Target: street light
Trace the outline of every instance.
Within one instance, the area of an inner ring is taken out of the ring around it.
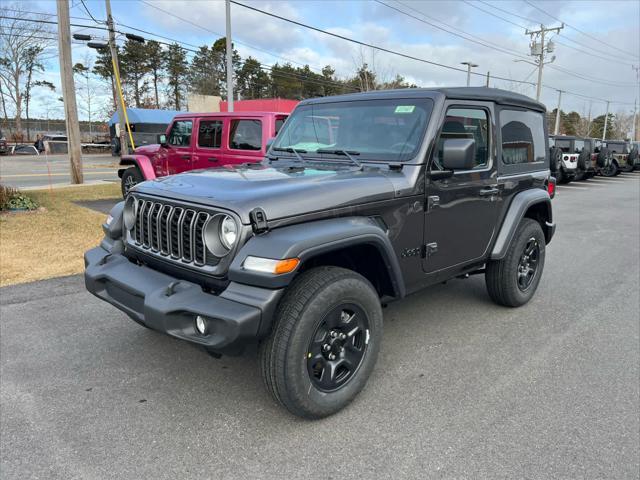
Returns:
[[[477,64],[475,64],[471,62],[461,62],[462,65],[466,65],[467,67],[467,81],[466,85],[470,87],[471,68],[474,68],[480,66]]]

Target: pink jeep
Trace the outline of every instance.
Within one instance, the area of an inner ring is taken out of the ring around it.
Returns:
[[[123,197],[136,184],[146,180],[178,173],[189,170],[261,161],[265,155],[267,141],[276,136],[289,113],[263,112],[222,112],[220,113],[185,113],[176,116],[168,127],[166,134],[159,136],[159,144],[147,145],[136,148],[133,154],[124,156],[120,159],[120,165],[124,167],[118,171],[121,182]]]

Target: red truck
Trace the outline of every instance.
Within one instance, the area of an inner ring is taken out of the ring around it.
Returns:
[[[219,166],[261,161],[266,153],[267,141],[276,136],[289,114],[280,112],[222,112],[218,113],[184,113],[175,117],[164,135],[159,135],[158,144],[147,145],[136,148],[133,154],[124,156],[119,160],[122,167],[118,172],[121,182],[123,197],[135,185],[143,181],[195,169],[201,169]]]

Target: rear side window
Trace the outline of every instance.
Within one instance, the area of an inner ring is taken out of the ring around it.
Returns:
[[[502,150],[502,163],[507,166],[520,165],[529,165],[545,161],[546,157],[544,122],[542,113],[530,111],[510,110],[505,110],[500,111],[500,118]],[[555,144],[559,146],[558,139]]]
[[[261,150],[262,144],[262,128],[260,120],[242,119],[244,120],[232,120],[229,138],[229,148],[241,150],[250,150],[252,151]]]
[[[198,146],[204,148],[220,148],[221,146],[223,122],[219,120],[201,120],[199,125],[198,138]]]
[[[172,127],[170,132],[168,141],[169,145],[176,146],[189,146],[191,138],[192,130],[192,120],[181,120],[175,122]]]

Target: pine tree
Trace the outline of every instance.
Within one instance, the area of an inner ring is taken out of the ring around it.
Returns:
[[[167,78],[169,105],[179,111],[183,105],[184,92],[186,87],[188,68],[188,63],[186,59],[186,50],[176,43],[168,47],[165,57],[165,67]]]

